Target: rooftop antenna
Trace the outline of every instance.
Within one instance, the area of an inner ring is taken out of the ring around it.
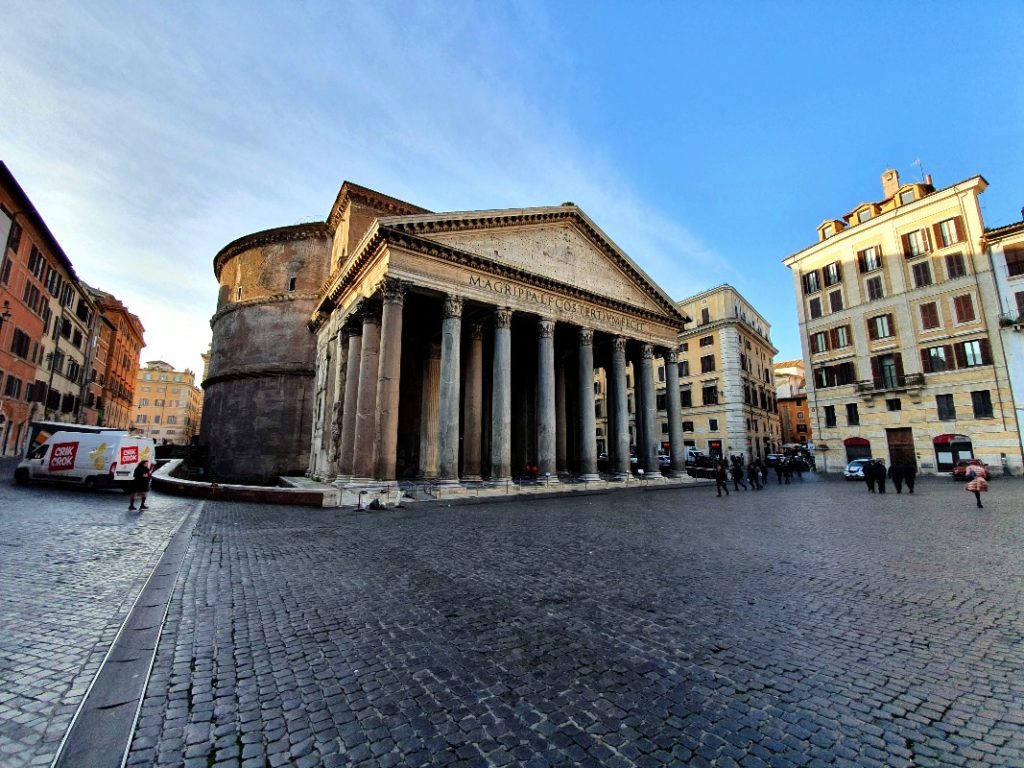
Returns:
[[[920,158],[916,158],[911,164],[913,166],[917,166],[919,173],[922,184],[925,180],[922,162]]]

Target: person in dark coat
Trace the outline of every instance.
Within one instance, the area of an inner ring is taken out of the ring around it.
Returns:
[[[734,490],[739,490],[739,486],[742,485],[745,490],[749,490],[743,478],[744,476],[744,471],[742,465],[738,462],[734,461],[730,473],[732,477],[734,485]]]
[[[760,471],[757,462],[756,462],[749,465],[747,472],[747,476],[751,489],[758,490],[762,489],[760,482]]]
[[[792,473],[793,471],[792,461],[788,459],[784,459],[782,462],[782,466],[783,476],[785,484],[791,484]]]
[[[914,493],[915,478],[917,473],[916,463],[907,463],[903,469],[903,478],[908,488],[910,494]]]
[[[717,463],[715,467],[715,472],[716,488],[718,497],[721,497],[723,489],[727,497],[729,493],[727,486],[728,476],[725,468],[722,463]]]
[[[875,466],[874,462],[867,462],[862,468],[862,473],[869,492],[875,493]]]
[[[878,492],[884,494],[886,491],[886,468],[884,464],[881,460],[876,460],[873,462],[875,477],[875,481]]]
[[[130,487],[131,496],[130,498],[129,511],[135,511],[135,501],[136,497],[141,497],[140,511],[148,509],[146,505],[146,500],[151,481],[152,471],[148,460],[143,459],[138,464],[133,474],[133,480]]]
[[[894,464],[889,467],[888,476],[892,481],[897,494],[901,494],[903,485],[903,465],[899,464]]]

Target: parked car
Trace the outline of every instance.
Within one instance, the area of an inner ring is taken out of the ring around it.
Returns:
[[[658,454],[658,462],[660,467],[669,467],[671,464],[671,456],[663,454]]]
[[[961,460],[953,467],[952,474],[953,479],[963,481],[967,480],[967,476],[972,467],[980,467],[984,469],[988,477],[991,478],[987,465],[982,460],[974,458],[969,460]]]
[[[782,454],[767,454],[765,458],[765,463],[767,467],[774,467],[780,464],[786,457]]]
[[[848,480],[864,480],[864,467],[874,460],[870,458],[861,458],[852,460],[844,471],[844,477]]]

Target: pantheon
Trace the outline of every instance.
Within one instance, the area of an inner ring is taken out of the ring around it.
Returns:
[[[627,479],[632,451],[648,478],[684,473],[676,341],[685,320],[670,298],[577,205],[436,213],[345,181],[326,220],[256,232],[231,242],[216,255],[213,266],[220,286],[207,374],[201,434],[212,476],[226,482],[270,482],[279,475],[302,474],[354,488],[413,478],[444,485],[504,483],[528,470],[551,484],[566,480]],[[672,461],[659,466],[653,357],[664,357]],[[595,414],[595,369],[604,368],[608,403],[607,455],[599,455]]]

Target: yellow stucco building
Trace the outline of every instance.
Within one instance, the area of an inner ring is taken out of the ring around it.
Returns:
[[[151,361],[138,371],[132,420],[132,433],[152,438],[159,444],[187,445],[199,431],[202,406],[202,390],[196,386],[194,372],[187,369],[180,372],[164,361]]]
[[[864,202],[839,219],[828,219],[818,226],[818,242],[783,260],[793,274],[819,468],[838,472],[849,459],[870,455],[885,459],[886,463],[915,463],[921,473],[949,472],[957,461],[976,455],[995,469],[1021,473],[1021,451],[1005,357],[998,332],[999,305],[990,262],[983,247],[984,226],[978,200],[988,183],[979,175],[937,191],[928,176],[921,182],[902,184],[895,170],[882,174],[883,197],[879,202]]]

